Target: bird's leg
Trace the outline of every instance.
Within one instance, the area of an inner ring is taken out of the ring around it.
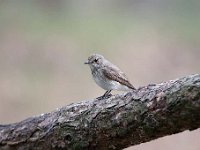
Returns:
[[[113,90],[109,90],[105,92],[103,96],[104,97],[111,96],[112,95],[111,92]]]
[[[106,98],[110,98],[112,95],[110,92],[113,90],[109,90],[107,91],[101,96],[96,99],[100,100]]]

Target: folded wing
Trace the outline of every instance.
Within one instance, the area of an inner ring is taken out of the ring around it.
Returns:
[[[135,89],[132,84],[128,81],[128,79],[125,74],[116,67],[116,68],[111,67],[107,66],[108,67],[107,69],[103,69],[103,72],[104,74],[108,79],[116,81],[123,85],[124,85],[130,88],[131,89]]]

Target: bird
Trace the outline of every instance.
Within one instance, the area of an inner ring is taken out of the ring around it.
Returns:
[[[83,64],[86,64],[90,66],[92,76],[97,85],[107,91],[101,96],[96,99],[100,99],[107,98],[111,96],[112,96],[111,91],[114,90],[123,91],[127,91],[136,90],[134,86],[130,83],[127,77],[124,72],[123,72],[116,66],[103,57],[102,55],[96,53],[89,56],[87,61]]]

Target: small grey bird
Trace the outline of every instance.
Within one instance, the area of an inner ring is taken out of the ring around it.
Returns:
[[[128,79],[124,73],[116,66],[107,60],[101,55],[97,54],[92,54],[92,55],[88,57],[88,59],[85,63],[86,65],[87,63],[90,67],[93,78],[97,85],[98,85],[106,91],[104,95],[98,98],[99,99],[100,99],[111,96],[110,92],[113,90],[126,91],[135,90],[135,89],[132,84],[128,81]]]

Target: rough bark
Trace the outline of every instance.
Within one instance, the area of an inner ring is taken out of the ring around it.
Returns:
[[[30,149],[34,150],[55,149],[80,150],[96,149],[101,150],[113,149],[118,150],[141,143],[153,140],[160,137],[173,134],[187,130],[194,130],[200,127],[200,75],[193,75],[159,84],[154,84],[139,88],[138,90],[119,95],[115,95],[107,99],[99,100],[95,99],[66,106],[49,113],[29,118],[21,122],[7,125],[0,125],[0,150],[9,149],[9,150],[16,149],[25,150]]]

